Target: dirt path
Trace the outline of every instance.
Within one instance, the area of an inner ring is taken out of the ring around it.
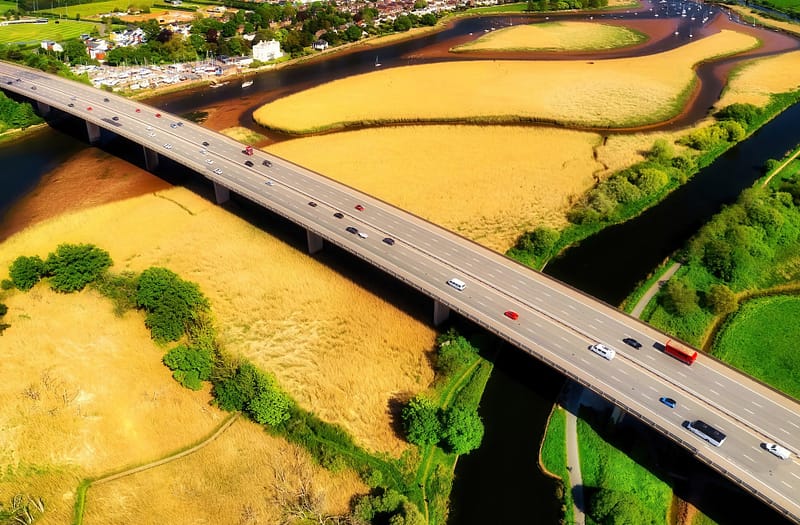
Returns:
[[[790,163],[800,155],[800,147],[798,150],[790,157],[773,171],[773,172],[770,176],[766,178],[762,185],[762,186],[766,187],[774,176],[778,174]]]
[[[681,266],[680,263],[674,262],[664,273],[644,294],[633,309],[631,313],[632,316],[638,318],[642,313],[644,309],[653,297],[659,290],[663,283],[669,280]]]

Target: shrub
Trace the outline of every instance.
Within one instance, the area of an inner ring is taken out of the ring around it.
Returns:
[[[715,118],[718,120],[730,120],[738,122],[748,128],[757,122],[760,117],[761,110],[753,104],[735,103],[724,108],[715,114]]]
[[[657,139],[654,143],[651,149],[647,154],[647,158],[659,164],[666,165],[670,165],[671,161],[674,156],[674,149],[673,144],[668,142],[664,139]]]
[[[654,194],[668,183],[669,178],[666,172],[660,169],[654,168],[643,168],[637,172],[634,182],[643,194]]]
[[[697,150],[708,150],[722,142],[727,141],[729,134],[728,130],[724,128],[718,123],[713,125],[698,129],[686,136],[679,139],[679,143],[686,145]]]
[[[220,408],[230,411],[236,411],[243,410],[250,401],[255,395],[255,378],[257,370],[251,363],[243,362],[236,366],[232,374],[226,374],[222,377],[215,378],[214,383],[213,391],[215,402]]]
[[[719,284],[714,284],[709,289],[706,295],[706,304],[712,312],[718,315],[723,315],[735,311],[738,306],[736,296],[727,286]]]
[[[524,251],[532,253],[537,256],[541,256],[548,255],[555,245],[560,236],[559,232],[551,228],[545,227],[536,227],[533,231],[523,234],[517,242],[517,248]]]
[[[726,137],[725,137],[728,142],[739,142],[746,137],[746,131],[744,126],[740,123],[736,121],[724,121],[718,124],[719,127],[726,132]]]
[[[639,188],[631,183],[627,178],[620,176],[616,176],[609,179],[604,185],[604,191],[616,202],[624,204],[636,201],[641,198],[641,192]]]
[[[0,289],[5,290],[10,290],[14,288],[15,286],[12,280],[10,279],[3,279],[0,283]]]
[[[429,399],[418,396],[411,399],[403,409],[401,415],[406,433],[406,437],[407,441],[413,444],[421,446],[438,443],[441,438],[442,432],[442,427],[438,413],[438,409]]]
[[[4,316],[7,314],[8,308],[6,304],[0,303],[0,317]]]
[[[667,282],[663,290],[663,305],[669,312],[679,315],[684,315],[689,313],[696,309],[698,304],[698,299],[696,290],[689,282],[684,279],[677,279],[673,278]]]
[[[69,244],[63,244],[58,246],[55,252],[48,255],[46,263],[46,271],[51,277],[50,283],[52,288],[59,292],[68,293],[82,290],[88,284],[94,281],[111,266],[112,262],[108,252],[90,244],[73,245]]]
[[[257,422],[261,424],[267,424],[274,427],[289,419],[290,415],[291,400],[285,393],[280,390],[274,378],[260,370],[256,370],[254,378],[254,394],[250,399],[246,406],[248,414]]]
[[[194,390],[199,390],[202,385],[202,381],[210,379],[212,369],[212,356],[209,351],[183,345],[178,345],[165,354],[163,361],[165,365],[173,371],[173,377],[183,385]]]
[[[439,344],[437,353],[436,366],[437,372],[444,376],[450,376],[461,368],[470,364],[475,359],[476,351],[463,336],[457,335],[453,339],[443,339]]]
[[[775,159],[770,159],[766,160],[762,168],[762,172],[766,174],[772,171],[777,168],[780,164],[780,161]]]
[[[40,281],[45,271],[45,264],[40,257],[36,256],[29,257],[25,256],[20,256],[13,261],[9,269],[9,273],[11,281],[15,287],[21,290],[28,290]]]

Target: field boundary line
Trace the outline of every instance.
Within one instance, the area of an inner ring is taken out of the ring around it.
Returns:
[[[797,158],[800,153],[800,146],[795,151],[793,155],[792,155],[781,164],[766,178],[762,184],[762,186],[766,187],[774,176],[778,174],[791,162]]]

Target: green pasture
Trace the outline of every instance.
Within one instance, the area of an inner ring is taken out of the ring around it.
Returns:
[[[47,24],[20,24],[5,26],[0,26],[0,43],[5,44],[13,44],[18,43],[31,44],[40,42],[44,40],[50,40],[58,42],[78,37],[82,34],[88,34],[96,27],[96,23],[70,20],[61,20],[57,22],[51,19]]]
[[[739,310],[718,335],[714,345],[714,354],[720,359],[793,397],[800,399],[800,362],[797,358],[797,342],[800,338],[800,296],[779,295],[750,300],[741,306]]]
[[[10,10],[16,10],[17,8],[17,3],[13,1],[4,0],[0,0],[0,13],[4,13]]]
[[[45,10],[41,10],[73,19],[78,15],[83,19],[100,19],[99,15],[103,15],[114,12],[125,12],[130,7],[135,7],[140,9],[153,6],[154,0],[137,0],[134,2],[129,1],[107,0],[109,1],[81,4],[61,7]]]

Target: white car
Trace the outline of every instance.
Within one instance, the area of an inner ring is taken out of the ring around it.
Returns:
[[[164,144],[164,147],[169,150],[170,149],[172,149],[173,145],[169,143],[165,143],[167,144]]]
[[[266,182],[266,185],[272,186],[274,184],[272,180],[268,179]]]
[[[208,158],[207,158],[205,162],[210,165],[211,165],[215,162],[212,159]]]
[[[360,231],[356,234],[361,238],[364,239],[368,238],[368,234],[364,232]]]
[[[791,456],[791,452],[787,449],[775,443],[764,443],[763,445],[766,450],[783,460],[787,459]]]
[[[612,360],[615,356],[616,352],[613,348],[606,347],[604,344],[597,343],[589,347],[591,351],[603,357],[608,360]]]
[[[218,175],[222,175],[223,172],[222,171],[220,168],[217,168],[213,170],[214,173]]]
[[[203,155],[207,155],[208,151],[206,149],[202,149],[198,151]]]

